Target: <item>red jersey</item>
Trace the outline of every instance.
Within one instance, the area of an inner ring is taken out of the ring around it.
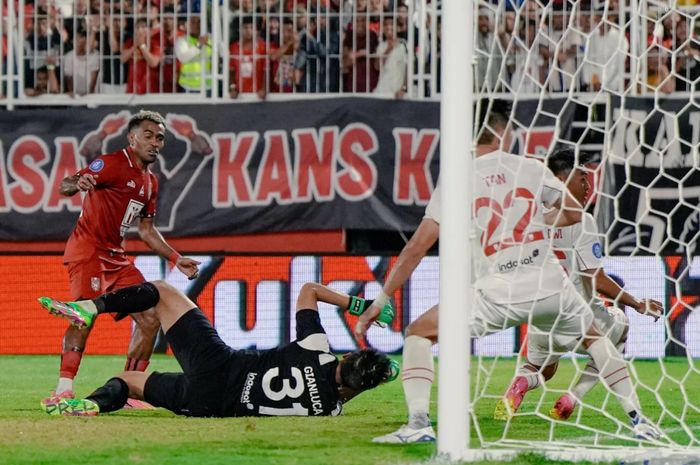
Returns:
[[[150,68],[141,51],[138,47],[134,50],[134,54],[128,62],[127,87],[127,93],[144,94],[158,92],[159,88],[159,73],[157,67]],[[161,51],[160,45],[156,40],[151,40],[149,49],[150,53],[156,56],[161,56]],[[133,38],[128,38],[124,44],[124,48],[129,48],[133,46]]]
[[[88,259],[96,252],[102,251],[123,254],[123,238],[136,217],[154,217],[156,210],[156,201],[158,190],[158,184],[155,176],[147,167],[144,171],[138,167],[134,156],[129,149],[123,149],[113,153],[102,155],[91,162],[89,166],[79,171],[78,175],[91,174],[96,178],[96,185],[88,191],[84,199],[81,213],[75,228],[68,240],[64,254],[64,263],[76,262]]]
[[[242,93],[247,93],[256,92],[265,88],[266,50],[265,42],[261,40],[257,40],[252,47],[242,47],[240,42],[235,42],[230,45],[230,68],[232,71],[231,81],[236,84],[238,91]]]

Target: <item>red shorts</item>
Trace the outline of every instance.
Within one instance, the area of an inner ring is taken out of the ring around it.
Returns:
[[[142,274],[128,258],[122,255],[112,256],[107,252],[100,252],[93,255],[88,261],[66,263],[69,275],[71,296],[73,300],[94,298],[102,294],[145,282],[145,278]]]

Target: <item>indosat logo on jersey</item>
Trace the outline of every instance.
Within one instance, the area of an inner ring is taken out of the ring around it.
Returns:
[[[509,272],[515,270],[518,266],[523,265],[534,265],[534,259],[539,256],[539,249],[535,249],[532,253],[532,255],[523,258],[518,261],[510,260],[502,264],[498,264],[498,269],[500,273],[504,273]]]

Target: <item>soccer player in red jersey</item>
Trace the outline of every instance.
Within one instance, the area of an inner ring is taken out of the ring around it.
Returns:
[[[97,157],[85,168],[62,180],[59,190],[61,195],[72,196],[79,192],[86,192],[81,214],[65,248],[64,261],[69,273],[71,294],[74,299],[95,297],[103,293],[146,282],[143,276],[125,254],[122,242],[127,231],[137,217],[139,218],[138,231],[140,238],[157,254],[167,259],[192,280],[197,276],[199,262],[180,255],[166,242],[154,225],[158,187],[157,179],[148,167],[156,160],[164,145],[165,121],[159,113],[142,110],[129,119],[127,135],[129,146],[116,152]],[[153,310],[130,315],[136,323],[129,348],[126,370],[144,371],[148,365],[160,324]],[[70,327],[66,330],[63,340],[59,380],[54,396],[73,397],[73,380],[77,373],[90,330]],[[125,308],[123,312],[115,315],[115,321],[125,317],[129,309]]]

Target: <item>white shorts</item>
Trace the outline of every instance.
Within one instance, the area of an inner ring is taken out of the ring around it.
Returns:
[[[513,304],[493,303],[480,292],[476,291],[476,305],[471,324],[471,337],[481,337],[501,331],[505,329],[525,323],[529,325],[530,330],[542,334],[557,334],[575,339],[580,337],[586,333],[594,318],[592,310],[578,293],[570,280],[566,278],[562,292],[543,299],[529,302],[522,302]]]
[[[570,336],[557,334],[549,334],[528,330],[528,353],[527,358],[529,362],[537,366],[545,366],[557,362],[562,356],[571,351],[581,354],[587,354],[581,343],[580,337],[574,338]],[[616,346],[622,341],[627,332],[629,321],[624,311],[618,308],[611,307],[603,309],[592,311],[596,325]]]

